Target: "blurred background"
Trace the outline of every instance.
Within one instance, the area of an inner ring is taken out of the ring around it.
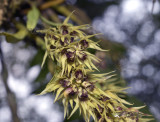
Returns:
[[[147,107],[143,110],[145,113],[152,114],[155,119],[154,121],[160,121],[160,37],[160,0],[64,0],[54,0],[59,1],[52,6],[42,5],[51,2],[49,1],[38,0],[36,4],[40,10],[42,15],[51,21],[58,22],[62,22],[68,14],[74,10],[76,10],[75,14],[71,19],[72,24],[91,24],[93,29],[86,33],[96,33],[98,32],[103,33],[103,37],[99,37],[102,40],[100,44],[102,48],[111,50],[108,52],[95,52],[96,55],[104,61],[97,65],[101,70],[101,72],[106,72],[115,70],[118,75],[121,86],[128,86],[132,88],[127,89],[128,96],[124,98],[136,106],[147,105]],[[45,88],[45,86],[52,76],[51,74],[53,69],[49,68],[49,60],[42,70],[40,67],[44,53],[44,51],[33,38],[27,37],[16,43],[8,43],[4,36],[0,36],[0,59],[1,57],[0,70],[1,74],[0,81],[0,122],[68,122],[81,122],[84,120],[80,117],[77,119],[78,114],[73,117],[69,120],[64,120],[63,115],[63,108],[62,104],[57,102],[53,104],[54,98],[53,94],[49,94],[41,96],[36,95]],[[26,20],[25,11],[30,7],[26,1],[18,3],[11,1],[16,5],[21,7],[15,7],[14,19],[23,23]],[[8,19],[4,17],[4,21],[1,26],[0,31],[15,32],[14,26],[9,19],[13,17],[8,15]],[[40,19],[36,29],[41,29],[46,26]],[[6,12],[7,11],[4,7],[5,4],[1,3],[0,6],[0,11]],[[37,33],[31,32],[32,36]],[[3,20],[1,14],[0,16],[0,20]],[[38,36],[43,38],[43,35]],[[20,11],[25,8],[26,10]],[[4,2],[7,0],[1,0]]]

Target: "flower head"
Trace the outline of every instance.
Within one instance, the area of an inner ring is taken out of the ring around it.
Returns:
[[[46,51],[42,65],[42,67],[48,55],[53,61],[56,60],[57,64],[55,65],[59,66],[60,70],[56,72],[51,80],[46,87],[41,93],[42,94],[49,92],[56,92],[55,101],[61,99],[63,103],[64,107],[64,117],[69,114],[67,109],[68,109],[69,104],[73,109],[68,118],[70,118],[75,112],[78,108],[80,112],[83,116],[86,121],[87,122],[91,121],[90,120],[91,115],[96,122],[136,122],[142,120],[141,117],[146,115],[136,110],[140,108],[134,108],[128,109],[124,104],[131,105],[131,104],[117,96],[117,94],[108,89],[105,92],[96,86],[97,81],[98,83],[104,82],[114,75],[108,75],[111,73],[99,74],[93,74],[94,70],[98,70],[92,61],[100,62],[100,60],[94,55],[88,52],[86,49],[91,48],[102,51],[107,51],[100,48],[97,42],[92,41],[90,38],[98,34],[91,35],[87,35],[81,30],[87,28],[87,25],[75,26],[68,23],[68,21],[71,15],[69,15],[64,21],[63,23],[54,28],[49,29],[41,32],[45,32],[45,38],[44,36],[46,47]],[[116,91],[122,91],[121,89]]]

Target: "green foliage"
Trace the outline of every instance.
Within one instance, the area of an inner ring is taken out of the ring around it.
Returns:
[[[34,6],[32,6],[32,9],[28,12],[27,17],[27,28],[28,30],[32,30],[36,27],[39,17],[40,13],[38,9]]]
[[[17,32],[13,34],[5,32],[0,33],[0,35],[4,35],[6,37],[6,41],[10,43],[15,43],[24,39],[28,33],[28,31],[27,31],[25,26],[19,23],[16,23],[16,27],[19,29],[18,32]]]

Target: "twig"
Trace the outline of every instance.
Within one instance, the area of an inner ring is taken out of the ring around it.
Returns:
[[[40,6],[40,9],[43,10],[52,6],[56,6],[64,2],[64,0],[54,0],[46,2]]]
[[[5,89],[7,94],[6,98],[8,102],[9,107],[11,111],[12,117],[13,122],[20,122],[20,119],[17,114],[17,106],[15,94],[11,91],[9,87],[7,82],[8,80],[8,73],[6,65],[4,61],[3,54],[1,48],[1,41],[0,43],[0,59],[2,66],[2,73],[1,71],[2,80],[4,84]]]

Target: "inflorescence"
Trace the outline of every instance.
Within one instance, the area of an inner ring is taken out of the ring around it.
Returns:
[[[98,34],[90,35],[85,34],[82,30],[88,28],[88,25],[74,26],[68,23],[68,21],[71,15],[65,19],[63,23],[58,25],[55,27],[44,30],[40,30],[38,31],[45,34],[44,40],[45,38],[46,52],[42,64],[43,65],[47,57],[47,56],[51,59],[56,62],[57,69],[53,77],[44,90],[39,94],[44,94],[48,92],[56,92],[55,102],[56,101],[61,99],[63,103],[64,107],[64,116],[69,118],[79,109],[80,115],[81,113],[86,122],[90,122],[91,116],[95,122],[140,122],[140,121],[144,122],[149,120],[142,118],[146,114],[144,114],[137,110],[143,107],[136,107],[128,108],[123,104],[132,105],[119,97],[116,94],[110,90],[104,91],[94,85],[98,82],[106,81],[109,73],[103,74],[94,74],[93,72],[97,69],[93,62],[100,62],[100,60],[94,55],[88,52],[87,49],[90,48],[102,51],[106,51],[99,47],[98,43],[91,40],[90,38]],[[72,111],[69,115],[69,107],[72,107]]]

